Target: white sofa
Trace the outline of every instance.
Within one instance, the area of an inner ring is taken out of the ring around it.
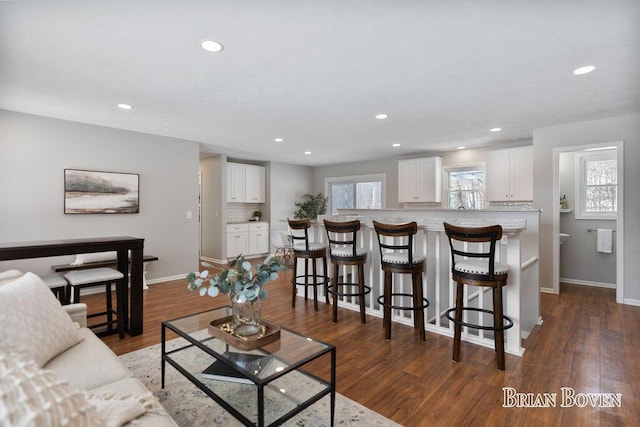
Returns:
[[[72,400],[86,397],[88,405],[77,405],[73,416],[90,421],[67,425],[105,425],[109,426],[126,425],[126,414],[119,420],[112,414],[123,408],[127,402],[132,404],[128,416],[136,416],[131,425],[160,427],[177,425],[139,380],[135,379],[119,359],[86,325],[86,304],[61,306],[47,286],[39,277],[31,273],[24,274],[15,271],[0,273],[0,425],[63,425],[64,421],[56,422],[56,417],[69,417],[60,411],[68,411]],[[39,407],[38,400],[44,400],[52,393],[70,397],[66,398],[55,397],[54,402],[44,402],[45,409]],[[41,383],[25,391],[25,377],[30,381],[34,376]],[[56,389],[61,384],[55,378],[64,380],[63,393]],[[33,390],[40,390],[36,399],[29,395]],[[57,403],[62,408],[53,410]]]

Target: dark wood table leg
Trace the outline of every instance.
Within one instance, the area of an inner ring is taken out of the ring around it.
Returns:
[[[130,334],[133,336],[143,334],[143,247],[131,250],[131,291],[130,314]]]
[[[125,277],[116,285],[117,307],[118,329],[120,337],[124,339],[124,332],[129,330],[128,321],[128,282],[129,284],[128,275],[128,250],[119,250],[117,253],[117,268]]]

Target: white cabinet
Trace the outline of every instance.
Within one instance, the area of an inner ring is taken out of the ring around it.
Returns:
[[[269,223],[265,222],[258,222],[254,223],[249,223],[249,231],[248,235],[249,243],[249,254],[260,254],[269,253],[270,249],[269,244]]]
[[[234,258],[241,254],[246,256],[251,255],[265,254],[270,252],[269,241],[269,222],[251,222],[249,223],[227,224],[227,258]]]
[[[245,202],[245,165],[237,163],[227,163],[227,202]]]
[[[248,254],[249,247],[248,240],[249,228],[248,224],[245,223],[241,224],[227,224],[227,258],[234,258],[241,254],[246,255]]]
[[[423,158],[403,160],[398,160],[398,202],[441,202],[441,157],[429,157]]]
[[[265,203],[265,181],[266,171],[265,167],[254,165],[235,163],[227,163],[227,202],[248,203]]]
[[[533,151],[531,146],[527,146],[509,149],[489,151],[486,158],[487,194],[487,200],[492,201],[526,201],[533,200]]]
[[[265,203],[265,181],[266,171],[265,167],[252,165],[245,165],[245,202],[252,203]]]

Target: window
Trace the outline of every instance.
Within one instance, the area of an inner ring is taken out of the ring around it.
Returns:
[[[326,193],[328,196],[328,213],[334,215],[338,213],[338,209],[381,209],[384,207],[385,181],[385,174],[373,175],[349,177],[331,178],[326,178]]]
[[[615,219],[617,215],[617,149],[607,149],[602,151],[583,152],[576,154],[576,219]]]
[[[474,166],[460,167],[447,169],[448,181],[448,208],[453,209],[458,209],[462,207],[466,209],[483,209],[485,206],[485,172],[482,166],[476,165]]]

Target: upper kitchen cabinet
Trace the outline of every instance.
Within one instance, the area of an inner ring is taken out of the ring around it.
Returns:
[[[441,157],[429,157],[423,158],[403,160],[398,160],[398,202],[441,202]]]
[[[533,200],[533,153],[532,146],[526,146],[509,149],[497,150],[487,152],[486,161],[487,191],[487,200],[492,201],[526,201]]]
[[[245,174],[245,202],[252,203],[265,203],[265,181],[266,171],[265,167],[252,165],[246,165]]]
[[[227,202],[252,203],[265,203],[265,181],[266,171],[265,167],[253,165],[237,163],[227,163]]]

